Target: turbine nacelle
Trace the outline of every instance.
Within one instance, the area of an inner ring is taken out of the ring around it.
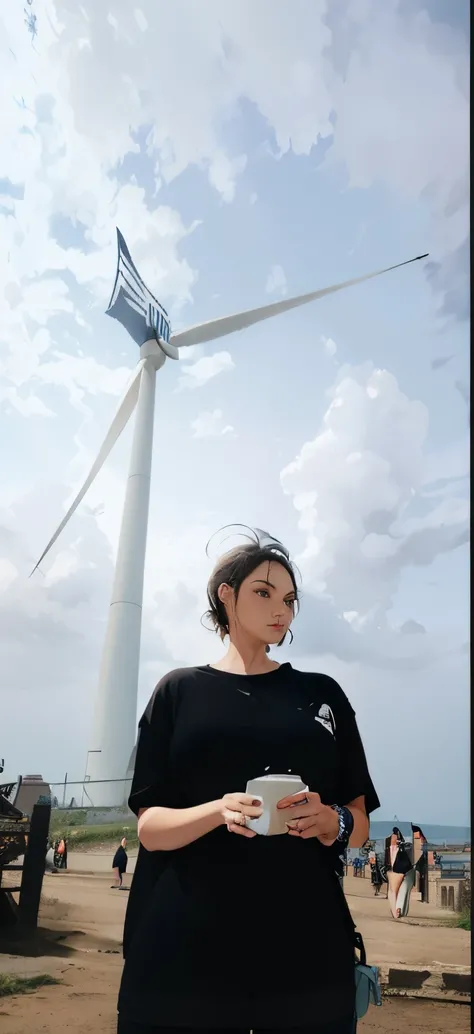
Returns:
[[[170,344],[162,339],[150,338],[140,347],[140,360],[148,360],[156,371],[162,368],[167,358],[179,360],[179,351],[177,347]]]

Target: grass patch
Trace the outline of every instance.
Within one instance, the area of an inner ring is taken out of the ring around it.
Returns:
[[[8,996],[32,993],[42,987],[60,984],[61,981],[47,974],[42,974],[29,977],[20,977],[12,975],[0,973],[0,998]]]
[[[127,838],[128,846],[133,848],[138,846],[137,825],[120,825],[111,823],[100,825],[81,825],[58,828],[54,829],[54,835],[59,838],[63,836],[67,838],[69,851],[81,848],[105,845],[118,845],[123,837]]]
[[[50,823],[50,833],[57,833],[59,835],[73,827],[81,826],[85,824],[87,816],[87,812],[85,809],[70,811],[52,809]]]
[[[459,928],[469,931],[471,930],[471,914],[469,909],[465,908],[461,913],[456,916],[455,924],[454,925]]]

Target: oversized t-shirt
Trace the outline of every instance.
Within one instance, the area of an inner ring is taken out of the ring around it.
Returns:
[[[339,847],[324,847],[317,838],[301,839],[284,835],[244,838],[222,826],[176,851],[148,852],[141,846],[131,889],[124,936],[125,962],[119,999],[119,1012],[136,1022],[165,1026],[206,1028],[303,1026],[326,1023],[352,1014],[354,1001],[353,927],[337,873]],[[364,795],[368,814],[379,807],[352,707],[338,684],[326,675],[296,671],[289,663],[255,677],[225,673],[208,666],[180,669],[162,678],[140,722],[135,770],[129,803],[134,813],[145,807],[188,808],[221,798],[227,793],[245,791],[248,780],[267,774],[291,772],[320,795],[324,804],[345,804]]]
[[[127,853],[121,844],[117,849],[114,856],[112,863],[112,867],[113,869],[117,868],[122,874],[126,872],[128,860],[128,856]]]

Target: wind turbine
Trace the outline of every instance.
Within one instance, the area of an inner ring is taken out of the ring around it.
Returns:
[[[168,358],[178,361],[180,348],[201,344],[246,328],[256,323],[426,257],[422,255],[396,265],[309,293],[203,323],[172,334],[167,312],[145,285],[133,262],[123,235],[117,228],[118,258],[114,287],[106,314],[120,322],[140,348],[140,358],[130,383],[87,478],[43,552],[32,573],[37,570],[84,497],[135,409],[136,413],[131,455],[109,616],[102,656],[93,727],[92,748],[88,751],[85,780],[100,783],[93,789],[89,784],[89,794],[95,806],[122,805],[126,794],[123,780],[132,767],[135,739],[143,590],[152,459],[156,374]]]

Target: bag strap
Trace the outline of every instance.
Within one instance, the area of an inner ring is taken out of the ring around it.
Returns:
[[[366,959],[366,952],[364,942],[361,933],[357,930],[340,880],[336,877],[343,906],[347,926],[354,949],[359,952],[359,959],[355,961],[365,966],[367,964]]]
[[[367,966],[366,957],[366,952],[365,947],[362,936],[360,932],[354,929],[354,946],[359,952],[359,961],[363,966]]]

